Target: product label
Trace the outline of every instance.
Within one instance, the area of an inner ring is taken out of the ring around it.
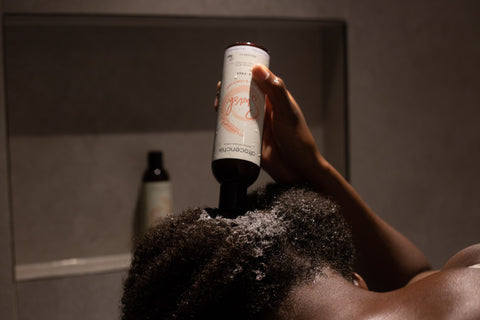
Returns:
[[[252,80],[251,68],[258,63],[269,66],[269,54],[258,47],[247,45],[238,45],[229,48],[225,51],[221,90],[220,95],[217,125],[215,138],[213,160],[228,158],[242,159],[260,165],[261,155],[263,126],[265,106],[265,96]]]
[[[162,181],[158,182],[148,182],[144,183],[143,198],[144,196],[144,211],[145,225],[147,228],[152,226],[156,224],[159,219],[163,218],[172,212],[172,198],[171,185],[169,181]]]

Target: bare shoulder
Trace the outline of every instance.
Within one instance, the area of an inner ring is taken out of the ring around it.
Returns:
[[[475,244],[464,249],[460,251],[451,258],[449,260],[445,265],[443,269],[455,268],[462,267],[478,267],[480,264],[480,244]]]
[[[387,314],[391,309],[395,315],[402,315],[401,318],[406,319],[453,319],[457,320],[468,319],[480,319],[480,245],[475,245],[462,250],[450,259],[442,270],[423,274],[412,281],[405,287],[390,293],[391,297],[383,309]],[[388,319],[397,317],[390,314]]]
[[[460,268],[480,268],[480,244],[475,244],[464,249],[460,251],[450,258],[442,269],[444,271],[449,269]],[[429,276],[441,272],[438,270],[429,270],[431,271],[426,271],[419,274],[410,280],[409,284],[416,282]]]

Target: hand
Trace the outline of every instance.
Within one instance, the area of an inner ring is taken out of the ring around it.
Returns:
[[[255,65],[252,71],[253,79],[261,90],[267,95],[266,102],[262,157],[262,166],[276,182],[290,183],[311,182],[312,174],[320,169],[322,158],[300,108],[286,87],[282,79],[278,77],[265,67],[261,65]]]
[[[286,88],[283,80],[275,75],[267,68],[261,65],[255,65],[252,71],[253,79],[266,96],[266,104],[262,150],[262,168],[267,171],[274,180],[281,183],[302,183],[307,182],[315,184],[312,180],[323,159],[318,149],[299,106]],[[221,82],[218,82],[214,106],[218,111]]]

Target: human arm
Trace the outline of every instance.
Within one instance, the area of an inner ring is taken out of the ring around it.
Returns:
[[[366,280],[371,289],[382,291],[395,289],[404,285],[413,277],[423,271],[430,269],[430,265],[421,251],[405,237],[376,215],[370,207],[365,203],[354,189],[320,153],[299,106],[286,88],[282,80],[265,67],[255,66],[252,71],[253,77],[256,83],[267,96],[262,157],[262,166],[277,182],[298,183],[306,182],[319,191],[330,196],[341,206],[343,215],[352,227],[352,233],[357,252],[356,271],[360,273]]]

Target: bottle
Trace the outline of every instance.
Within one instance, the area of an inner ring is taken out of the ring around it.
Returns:
[[[267,50],[255,44],[249,42],[235,43],[225,49],[224,60],[216,130],[212,160],[212,173],[220,184],[219,208],[222,215],[231,218],[243,214],[246,208],[247,189],[257,178],[260,172],[260,165],[262,144],[263,124],[265,108],[265,96],[252,79],[252,67],[259,62],[268,68],[270,56]]]
[[[143,176],[142,197],[142,230],[144,231],[153,226],[160,220],[172,212],[172,196],[171,185],[168,172],[163,166],[163,153],[160,151],[152,151],[148,153],[148,166]]]

